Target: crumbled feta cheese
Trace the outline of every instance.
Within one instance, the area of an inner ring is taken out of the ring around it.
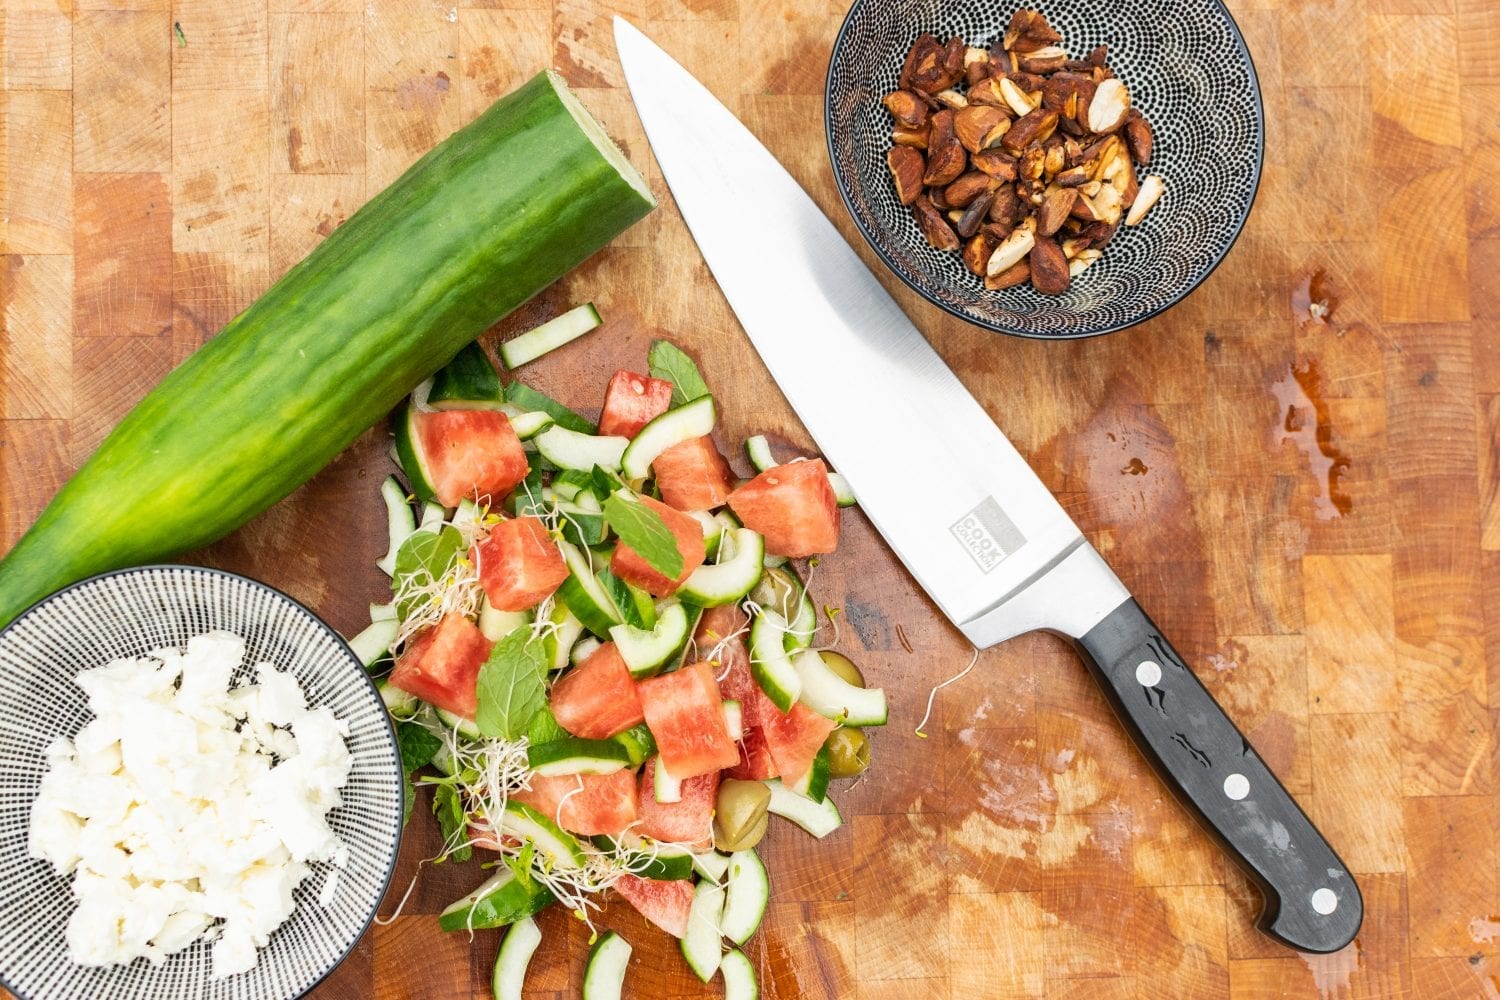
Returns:
[[[244,640],[225,631],[193,636],[185,651],[165,649],[82,672],[76,677],[95,716],[72,740],[57,739],[47,749],[49,767],[32,810],[27,850],[73,878],[72,893],[78,904],[65,933],[73,961],[89,965],[125,964],[141,956],[155,963],[201,939],[213,940],[213,971],[216,978],[245,971],[294,908],[294,891],[311,872],[309,861],[346,865],[349,851],[327,823],[326,812],[338,805],[353,762],[347,747],[348,725],[326,708],[308,708],[306,694],[292,675],[267,663],[256,664],[256,685],[229,687],[245,656]],[[325,883],[319,902],[329,905],[336,890],[335,871]]]

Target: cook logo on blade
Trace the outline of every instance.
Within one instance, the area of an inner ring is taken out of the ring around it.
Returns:
[[[1024,543],[1025,539],[992,496],[987,496],[974,508],[951,526],[950,530],[968,552],[983,572],[988,573]]]

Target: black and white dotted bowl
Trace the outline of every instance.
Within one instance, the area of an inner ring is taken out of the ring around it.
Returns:
[[[987,291],[956,254],[934,250],[925,242],[909,210],[899,203],[885,162],[893,124],[880,99],[895,88],[908,49],[922,31],[984,47],[1000,36],[1020,3],[997,4],[980,0],[855,0],[835,41],[827,77],[825,112],[828,144],[836,183],[856,225],[880,257],[901,279],[934,304],[967,321],[1003,333],[1045,339],[1081,338],[1120,330],[1158,314],[1184,297],[1210,274],[1229,251],[1248,217],[1260,178],[1266,126],[1253,60],[1235,23],[1220,0],[1066,0],[1025,4],[1042,12],[1062,36],[1065,49],[1079,59],[1100,43],[1109,45],[1109,64],[1153,126],[1156,146],[1146,173],[1162,175],[1166,194],[1139,225],[1121,228],[1102,254],[1062,296],[1043,296],[1027,285],[1000,291]]]
[[[363,667],[339,635],[301,604],[262,583],[218,570],[186,566],[151,566],[102,575],[74,584],[41,601],[0,632],[0,983],[27,1000],[106,998],[113,1000],[280,1000],[305,994],[344,959],[367,928],[389,883],[400,844],[403,780],[394,734],[379,695]],[[348,723],[352,770],[329,822],[351,853],[326,907],[318,898],[334,869],[320,863],[297,890],[294,913],[273,935],[250,972],[213,980],[210,945],[200,941],[156,966],[144,959],[113,967],[84,967],[70,961],[64,931],[74,908],[67,879],[56,874],[49,863],[29,857],[27,847],[30,810],[47,767],[46,748],[58,736],[72,737],[90,718],[86,697],[73,681],[80,671],[163,647],[185,648],[188,638],[218,628],[246,639],[246,657],[235,683],[250,681],[253,664],[268,661],[296,676],[314,706],[326,706]]]

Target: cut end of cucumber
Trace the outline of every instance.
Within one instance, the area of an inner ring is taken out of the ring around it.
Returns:
[[[547,79],[557,93],[563,105],[570,113],[582,131],[593,143],[606,160],[633,189],[653,208],[657,204],[648,184],[600,124],[568,87],[560,74],[550,69],[546,71]]]

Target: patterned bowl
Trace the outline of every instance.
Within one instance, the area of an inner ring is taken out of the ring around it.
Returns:
[[[1156,141],[1148,172],[1163,176],[1167,193],[1138,226],[1122,227],[1098,260],[1061,296],[1043,296],[1027,285],[991,292],[965,268],[958,254],[931,249],[919,231],[910,211],[899,203],[885,160],[893,124],[880,99],[895,88],[908,49],[922,31],[984,47],[999,37],[1020,3],[998,5],[980,0],[855,0],[835,41],[827,77],[825,113],[828,145],[837,186],[858,228],[884,262],[920,295],[957,317],[998,332],[1042,339],[1082,338],[1124,329],[1167,309],[1203,281],[1227,254],[1247,219],[1260,179],[1266,125],[1253,62],[1236,24],[1220,0],[1068,0],[1030,3],[1061,33],[1068,54],[1080,58],[1101,43],[1109,46],[1109,64],[1152,124]]]
[[[367,673],[339,635],[298,602],[261,583],[218,570],[176,565],[143,567],[90,578],[45,598],[0,632],[0,983],[22,998],[111,998],[267,1000],[299,996],[320,981],[348,954],[373,918],[394,869],[401,831],[403,788],[399,755],[387,713]],[[73,681],[81,670],[167,646],[184,647],[191,636],[224,628],[246,639],[246,662],[234,680],[250,679],[250,663],[268,661],[292,672],[315,706],[327,706],[348,723],[353,768],[329,822],[351,853],[326,906],[318,898],[334,869],[318,862],[295,893],[297,906],[247,973],[212,980],[210,947],[201,940],[156,966],[141,958],[128,965],[89,968],[71,962],[63,933],[73,908],[68,879],[57,875],[49,863],[27,856],[30,809],[47,766],[46,749],[56,736],[73,736],[90,718],[85,695]]]

